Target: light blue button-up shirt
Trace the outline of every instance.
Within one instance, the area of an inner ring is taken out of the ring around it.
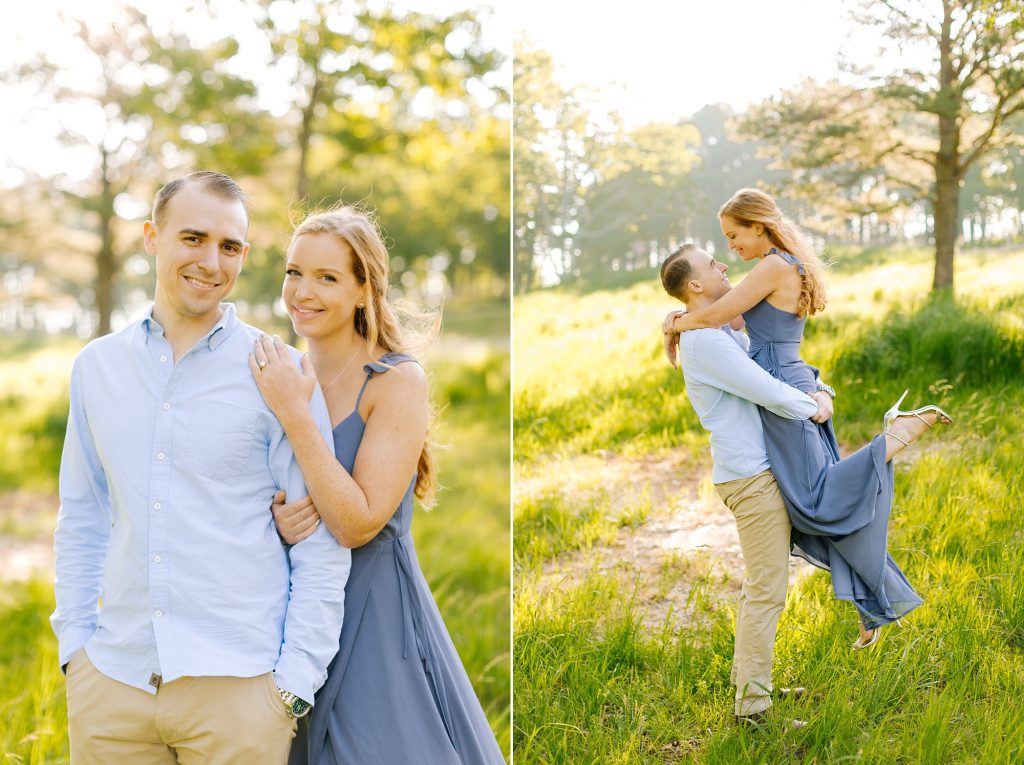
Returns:
[[[781,416],[792,419],[808,419],[818,411],[817,403],[808,395],[774,378],[747,356],[748,340],[745,334],[724,327],[720,329],[705,328],[682,333],[680,337],[680,363],[688,396],[704,428],[709,431],[713,462],[712,481],[718,483],[754,476],[770,467],[766,451],[758,404]]]
[[[83,645],[93,665],[106,676],[147,692],[183,676],[254,676],[274,670],[279,686],[310,702],[327,677],[326,668],[337,650],[351,556],[321,524],[313,535],[286,550],[278,536],[270,509],[275,492],[283,488],[290,499],[306,495],[302,475],[280,424],[263,401],[246,361],[259,331],[237,320],[233,305],[224,304],[222,318],[212,330],[176,362],[162,328],[150,315],[121,331],[92,341],[76,357],[71,376],[70,411],[60,473],[60,509],[55,533],[56,609],[51,618],[63,666]],[[330,419],[319,387],[309,405],[327,443],[333,446]]]

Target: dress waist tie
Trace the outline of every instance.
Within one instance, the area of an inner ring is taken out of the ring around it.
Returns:
[[[776,350],[778,346],[794,346],[797,350],[797,356],[799,353],[800,342],[763,342],[759,343],[752,340],[748,352],[749,357],[758,361],[759,365],[776,378],[780,379],[780,371],[781,365],[779,364]]]
[[[409,659],[409,634],[414,636],[419,657],[424,662],[425,668],[443,723],[454,748],[459,751],[449,703],[440,671],[441,664],[431,641],[426,634],[428,622],[414,577],[412,564],[407,547],[411,542],[411,532],[394,538],[395,557],[403,617],[403,658]]]

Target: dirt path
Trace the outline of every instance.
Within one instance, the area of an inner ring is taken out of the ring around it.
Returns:
[[[636,599],[643,624],[651,630],[700,626],[705,606],[737,599],[743,581],[743,562],[734,519],[712,488],[709,464],[696,462],[684,454],[673,454],[635,459],[612,455],[580,457],[562,461],[550,472],[558,478],[516,480],[514,489],[517,499],[554,491],[578,498],[594,491],[595,483],[612,498],[612,516],[637,506],[650,504],[646,519],[638,525],[620,528],[610,545],[564,554],[546,564],[539,584],[543,590],[578,585],[590,572],[615,573],[627,583],[636,585]],[[791,582],[811,568],[791,558]]]

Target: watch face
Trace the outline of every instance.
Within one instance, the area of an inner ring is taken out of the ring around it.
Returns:
[[[311,709],[312,705],[301,698],[297,698],[291,703],[290,712],[291,716],[298,718],[302,717]]]

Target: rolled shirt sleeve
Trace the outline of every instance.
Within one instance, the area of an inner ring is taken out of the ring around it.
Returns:
[[[289,549],[290,577],[290,591],[281,652],[274,671],[278,686],[312,704],[316,692],[327,679],[327,667],[337,651],[340,632],[344,614],[344,592],[351,566],[351,552],[337,542],[322,522],[314,533]],[[282,431],[274,437],[269,457],[273,474],[290,499],[300,498],[308,493],[291,446]],[[328,410],[321,389],[317,385],[310,403],[310,410],[325,440],[333,450],[333,437]]]
[[[701,359],[699,374],[702,382],[763,407],[777,415],[791,419],[808,419],[818,411],[817,403],[808,395],[772,376],[746,355],[738,343],[723,331],[715,330],[697,330],[699,336],[694,339],[694,352]]]

